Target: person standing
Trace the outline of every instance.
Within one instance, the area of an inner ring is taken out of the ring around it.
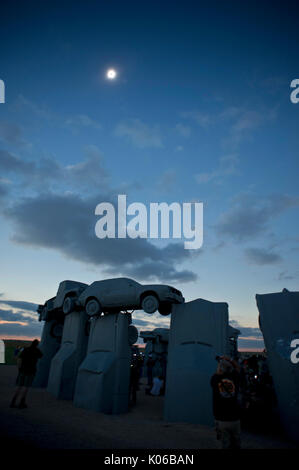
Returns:
[[[213,392],[213,411],[216,427],[217,439],[221,439],[222,448],[231,449],[237,449],[241,447],[240,432],[240,408],[238,400],[239,384],[240,380],[239,376],[240,368],[238,363],[226,356],[221,356],[218,360],[218,366],[216,372],[211,378],[211,385]]]
[[[146,362],[147,370],[148,386],[152,386],[153,382],[153,368],[155,364],[155,360],[153,358],[152,354],[150,353]]]
[[[131,403],[136,406],[137,398],[137,392],[139,388],[140,368],[138,362],[138,360],[134,360],[132,364],[131,363],[130,374],[130,383],[129,394],[129,398],[131,398]]]
[[[12,408],[18,407],[19,408],[27,408],[26,399],[28,391],[32,384],[36,371],[36,367],[38,360],[43,356],[42,352],[38,349],[39,341],[36,339],[34,339],[29,347],[23,349],[19,355],[17,361],[18,362],[19,370],[16,382],[17,387],[13,396],[10,406]],[[17,401],[19,397],[20,399],[19,405],[17,407]]]
[[[158,396],[161,394],[161,390],[163,386],[164,383],[162,375],[158,377],[154,377],[153,382],[153,386],[150,392],[150,395],[157,396]]]

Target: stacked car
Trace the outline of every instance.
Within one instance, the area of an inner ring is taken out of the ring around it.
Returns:
[[[62,281],[59,286],[56,296],[48,300],[43,306],[39,306],[40,319],[46,320],[47,316],[56,312],[62,312],[67,315],[74,310],[85,309],[87,314],[91,317],[107,313],[113,313],[121,311],[138,310],[143,310],[150,315],[158,310],[161,315],[169,315],[172,309],[172,305],[176,303],[183,303],[185,299],[180,291],[171,286],[155,284],[151,285],[143,285],[132,279],[123,277],[123,278],[108,279],[100,281],[96,281],[89,285],[80,282],[68,280]]]

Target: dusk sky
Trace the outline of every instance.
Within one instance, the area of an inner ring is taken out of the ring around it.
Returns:
[[[299,77],[298,46],[298,2],[252,1],[77,1],[7,1],[1,3],[0,58],[0,78],[5,82],[5,103],[0,104],[0,210],[1,232],[0,338],[40,337],[42,324],[37,321],[36,306],[55,295],[60,281],[70,279],[88,283],[107,278],[126,276],[142,283],[165,283],[180,289],[187,301],[200,298],[229,304],[230,324],[241,329],[240,348],[264,347],[259,329],[255,295],[288,289],[298,290],[299,193],[298,189],[299,105],[291,102],[291,81]],[[115,202],[118,194],[126,194],[128,203],[139,202],[148,207],[151,202],[203,202],[203,246],[197,250],[184,250],[183,240],[119,239],[98,239],[95,234],[95,206],[101,202]],[[133,315],[133,323],[141,330],[168,326],[170,318],[138,312]],[[107,80],[106,73],[112,67],[118,73],[114,80]]]

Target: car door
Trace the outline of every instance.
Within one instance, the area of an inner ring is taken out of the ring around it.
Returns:
[[[134,307],[136,303],[136,286],[134,282],[129,279],[111,279],[111,285],[109,291],[109,302],[112,306],[119,307],[122,309],[129,309]]]
[[[113,298],[112,291],[111,280],[105,280],[101,281],[98,281],[94,282],[92,286],[89,288],[88,295],[97,298],[103,308],[112,306],[111,305],[111,299]]]

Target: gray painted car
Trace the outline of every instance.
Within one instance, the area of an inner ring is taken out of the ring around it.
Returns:
[[[54,297],[49,299],[42,305],[38,305],[37,311],[39,314],[39,321],[47,321],[51,319],[51,312],[53,312],[54,308],[54,302],[56,297]]]
[[[58,290],[55,298],[54,305],[54,309],[62,309],[64,314],[67,314],[74,310],[77,306],[77,300],[80,295],[88,286],[88,284],[70,280],[65,280],[60,282]]]
[[[158,310],[163,315],[167,315],[171,313],[171,308],[173,303],[183,303],[185,300],[181,292],[173,287],[165,285],[142,285],[132,279],[126,278],[116,278],[94,282],[82,292],[78,299],[78,303],[86,309],[86,313],[91,316],[95,315],[99,315],[103,312],[117,312],[121,310],[137,310],[141,309],[150,314]]]

